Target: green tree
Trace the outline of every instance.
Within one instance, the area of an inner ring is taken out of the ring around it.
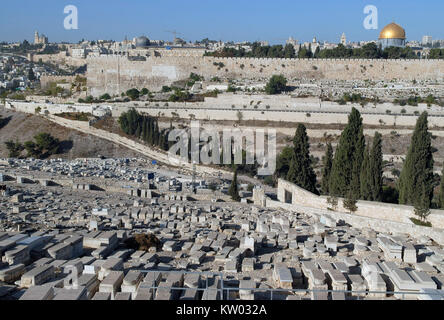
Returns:
[[[371,168],[371,164],[368,145],[365,149],[363,161],[361,169],[360,183],[361,199],[366,200],[372,200],[372,191],[371,189],[372,185]]]
[[[365,145],[365,141],[363,133],[363,128],[361,115],[357,109],[353,108],[346,127],[342,133],[340,139],[333,161],[329,182],[329,189],[330,195],[341,197],[346,196],[350,189],[354,192],[353,197],[357,200],[360,196],[360,180],[361,168],[363,160]]]
[[[343,204],[344,208],[350,211],[350,213],[356,212],[358,208],[356,204],[357,204],[357,201],[353,192],[350,190],[347,195],[345,199],[343,200]]]
[[[306,128],[303,124],[299,124],[293,141],[294,145],[294,150],[290,164],[289,169],[287,176],[287,181],[291,182],[306,190],[316,194],[320,194],[319,193],[316,187],[316,175],[312,167],[309,149],[309,142],[308,137],[306,132]]]
[[[418,119],[411,141],[405,163],[400,176],[398,185],[399,193],[399,203],[409,205],[421,205],[421,207],[426,207],[430,208],[430,204],[433,196],[433,188],[434,178],[433,169],[434,163],[431,142],[431,135],[428,131],[428,115],[425,111]]]
[[[234,172],[233,179],[229,188],[228,193],[234,201],[239,202],[241,198],[240,198],[238,189],[237,174],[237,167],[236,165]]]
[[[284,49],[284,58],[295,58],[295,50],[293,45],[291,44],[287,44]]]
[[[427,183],[422,182],[420,188],[416,191],[418,195],[415,200],[414,207],[414,214],[418,216],[422,222],[427,222],[427,217],[431,214],[430,207],[430,201],[431,201],[428,188],[430,188],[425,184]]]
[[[111,98],[111,96],[107,93],[103,94],[101,97],[100,95],[100,100],[110,100]]]
[[[331,172],[333,160],[333,148],[330,142],[327,145],[327,150],[325,155],[323,158],[323,165],[322,176],[321,189],[322,193],[328,195],[329,193],[329,180]]]
[[[140,94],[139,90],[138,90],[134,88],[129,90],[126,93],[127,96],[133,100],[137,100],[139,98]]]
[[[444,209],[444,167],[443,167],[441,179],[439,195],[439,207],[443,209]]]
[[[34,136],[34,141],[25,141],[24,146],[27,152],[27,157],[32,157],[36,158],[41,159],[48,157],[55,154],[58,154],[60,150],[60,143],[58,139],[53,137],[50,134],[42,132]]]
[[[31,81],[35,81],[36,79],[33,69],[33,66],[31,65],[28,71],[28,80]]]
[[[270,95],[279,94],[287,89],[287,79],[282,75],[273,75],[270,79],[265,88],[265,92]]]
[[[382,135],[377,131],[374,138],[370,156],[370,164],[371,198],[368,200],[377,201],[382,201],[383,191],[383,164],[382,141]]]
[[[281,152],[277,158],[276,163],[276,175],[281,178],[286,178],[286,175],[287,176],[294,152],[293,148],[289,146],[286,146]]]
[[[26,157],[33,157],[38,159],[41,158],[42,152],[33,141],[27,141],[24,143],[24,147],[27,152],[27,153]]]
[[[9,157],[12,158],[19,158],[21,154],[21,153],[24,149],[24,146],[20,143],[17,141],[15,142],[11,140],[7,141],[6,140],[5,144],[9,152]]]

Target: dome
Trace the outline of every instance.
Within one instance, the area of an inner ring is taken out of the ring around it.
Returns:
[[[150,42],[148,38],[144,36],[143,36],[136,38],[136,47],[145,47],[149,46]]]
[[[402,27],[395,23],[392,23],[383,28],[380,34],[379,39],[406,39],[406,35],[405,31]]]

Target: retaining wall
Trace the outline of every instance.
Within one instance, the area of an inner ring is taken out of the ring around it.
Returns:
[[[361,200],[356,203],[358,210],[352,214],[359,216],[366,217],[383,221],[392,221],[410,225],[414,225],[409,218],[417,218],[414,214],[414,208],[410,206],[382,203],[378,202],[362,201]],[[278,200],[283,203],[286,203],[285,191],[291,193],[291,201],[290,205],[296,205],[329,211],[333,208],[327,201],[328,197],[324,196],[318,196],[282,179],[279,179],[278,184]],[[444,229],[444,210],[432,210],[432,212],[428,219],[435,228]],[[348,210],[343,207],[343,199],[338,197],[338,207],[333,209],[338,212],[348,212]]]

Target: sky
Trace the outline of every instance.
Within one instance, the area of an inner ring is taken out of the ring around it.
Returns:
[[[155,40],[172,40],[174,36],[166,31],[178,31],[180,37],[187,41],[193,41],[208,38],[212,40],[233,41],[268,41],[272,44],[284,43],[289,36],[302,41],[311,41],[315,35],[319,41],[339,42],[342,32],[346,34],[348,41],[361,41],[376,40],[381,29],[387,24],[394,21],[405,28],[408,40],[421,40],[423,35],[430,35],[435,39],[444,39],[444,1],[439,0],[258,0],[81,0],[19,0],[15,1],[3,1],[0,10],[0,41],[14,42],[26,40],[33,41],[35,30],[48,36],[50,42],[77,42],[82,39],[95,40],[123,40],[126,36],[130,39],[142,35]],[[364,28],[363,23],[366,16],[364,9],[368,4],[378,7],[378,30],[368,30]],[[65,30],[64,23],[66,15],[63,10],[68,5],[75,5],[78,9],[78,30]]]

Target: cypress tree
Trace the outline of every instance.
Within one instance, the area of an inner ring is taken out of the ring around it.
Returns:
[[[361,168],[363,160],[365,145],[365,141],[363,133],[362,119],[359,111],[354,107],[349,117],[348,123],[341,135],[337,150],[336,149],[329,181],[329,189],[330,195],[341,197],[346,196],[350,190],[354,193],[353,198],[358,199],[360,196],[360,180]]]
[[[149,117],[148,120],[148,139],[147,139],[149,144],[152,145],[153,143],[153,137],[152,133],[153,123],[152,118]]]
[[[236,165],[235,169],[232,182],[228,191],[228,193],[234,201],[239,202],[240,200],[240,198],[238,190],[237,175],[237,167]]]
[[[316,175],[312,167],[311,162],[309,150],[309,144],[308,137],[306,132],[306,128],[303,124],[299,124],[294,138],[294,150],[290,164],[289,170],[287,176],[287,180],[312,193],[319,194],[319,193],[316,187]]]
[[[321,189],[323,194],[329,194],[329,180],[331,172],[333,159],[333,148],[330,142],[327,145],[327,150],[325,155],[323,159],[323,167],[322,176]]]
[[[344,208],[350,211],[350,213],[356,212],[358,208],[356,204],[357,204],[357,201],[355,197],[355,193],[350,189],[345,197],[343,201],[343,204]]]
[[[439,195],[439,207],[443,209],[444,209],[444,167],[443,167],[441,179]]]
[[[138,138],[142,137],[141,136],[142,129],[142,125],[140,119],[137,119],[136,124],[135,136]]]
[[[147,140],[147,133],[146,128],[147,130],[146,125],[147,127],[146,118],[147,117],[143,117],[142,126],[142,138],[145,143]]]
[[[427,217],[431,214],[430,207],[430,203],[431,203],[427,184],[423,181],[422,182],[421,180],[419,189],[417,191],[418,196],[416,198],[414,204],[414,213],[419,217],[422,222],[426,222],[427,221]]]
[[[382,141],[382,137],[380,133],[376,131],[373,143],[370,158],[370,170],[371,192],[371,196],[370,200],[375,201],[382,201],[383,185],[383,164]]]
[[[159,128],[157,119],[155,119],[154,134],[154,143],[157,147],[158,145],[159,147],[160,143]]]
[[[363,161],[361,169],[360,183],[361,199],[366,200],[372,200],[372,178],[371,176],[372,172],[371,167],[371,163],[368,145],[365,150],[364,155]]]
[[[429,206],[433,197],[433,184],[434,178],[433,169],[434,163],[431,144],[431,136],[428,130],[427,112],[424,112],[418,119],[412,138],[406,159],[400,176],[398,185],[399,191],[399,204],[414,205]]]

